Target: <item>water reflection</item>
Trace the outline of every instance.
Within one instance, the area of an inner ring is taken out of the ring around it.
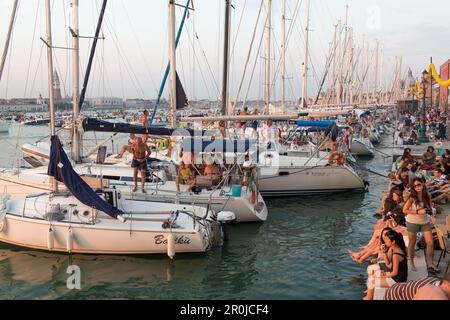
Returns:
[[[358,265],[349,258],[346,250],[365,244],[370,236],[374,220],[373,214],[379,203],[379,196],[386,187],[386,178],[365,172],[371,184],[368,193],[345,193],[328,195],[267,199],[269,218],[265,223],[251,223],[228,226],[229,241],[223,246],[202,254],[177,254],[172,262],[166,255],[126,256],[64,255],[24,249],[0,244],[0,298],[13,299],[182,299],[361,299],[364,286],[365,266]],[[34,142],[37,136],[48,135],[48,127],[29,128],[13,126],[8,142],[0,135],[0,148],[5,151],[0,156],[1,163],[13,163],[14,146],[26,142]],[[71,263],[81,267],[81,290],[70,290],[66,288],[67,268]],[[365,167],[384,174],[389,168],[389,162],[376,154],[374,158],[361,162]],[[86,144],[95,144],[94,139],[101,140],[105,135],[86,134]],[[65,138],[69,138],[69,132],[62,131]],[[115,147],[122,145],[116,142]]]

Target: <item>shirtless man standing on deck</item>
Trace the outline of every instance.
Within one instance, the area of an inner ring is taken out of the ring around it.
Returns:
[[[146,179],[147,162],[147,158],[150,156],[151,152],[149,148],[146,143],[144,143],[142,137],[137,137],[132,147],[133,161],[132,159],[131,167],[134,168],[133,177],[134,187],[133,192],[137,192],[137,187],[138,171],[142,172],[141,173],[141,181],[142,187],[141,189],[143,193],[147,193],[144,188]]]
[[[148,118],[149,114],[148,110],[144,110],[142,115],[141,116],[139,120],[139,123],[146,127],[144,128],[149,128],[150,126]],[[144,134],[143,137],[143,142],[146,143],[148,139],[148,134]]]

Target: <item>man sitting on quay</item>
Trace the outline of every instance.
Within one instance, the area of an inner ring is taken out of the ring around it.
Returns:
[[[384,300],[450,300],[450,273],[447,273],[443,279],[432,277],[428,277],[423,279],[398,283],[389,288],[385,293]]]

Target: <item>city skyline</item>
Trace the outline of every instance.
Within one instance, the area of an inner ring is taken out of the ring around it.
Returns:
[[[433,62],[438,66],[448,59],[449,45],[442,41],[450,32],[445,26],[445,10],[426,11],[427,5],[417,1],[412,11],[410,1],[324,1],[311,1],[310,89],[309,95],[316,94],[319,80],[323,72],[329,44],[332,40],[334,27],[338,19],[345,19],[345,5],[349,4],[349,26],[354,28],[356,41],[361,44],[364,38],[371,41],[374,48],[375,38],[383,42],[385,59],[385,87],[390,84],[396,56],[403,56],[403,74],[410,67],[416,77],[428,65],[430,55],[434,58]],[[167,1],[163,0],[151,3],[140,1],[127,2],[120,0],[113,0],[108,3],[102,33],[105,37],[105,41],[99,41],[87,93],[88,97],[113,96],[128,98],[155,99],[168,58]],[[205,1],[197,0],[186,23],[177,54],[177,69],[190,101],[201,99],[217,100],[220,96],[221,85],[223,33],[223,1]],[[11,98],[47,96],[46,59],[44,45],[38,37],[45,37],[44,1],[33,0],[20,3],[12,40],[3,77],[0,83],[0,98]],[[241,79],[260,1],[233,1],[232,26],[230,77],[230,100],[234,100]],[[303,52],[302,33],[305,10],[303,0],[295,23],[287,51],[287,100],[298,100],[301,94],[301,72]],[[52,12],[53,45],[67,47],[71,45],[68,29],[70,21],[70,7],[67,1],[54,1]],[[54,53],[55,67],[60,75],[62,96],[71,95],[71,82],[70,51],[58,49]],[[101,1],[80,2],[80,35],[87,36],[93,35]],[[263,60],[256,62],[252,85],[248,88],[249,70],[239,100],[245,99],[247,89],[249,99],[257,100],[263,98],[263,74],[260,70]],[[273,25],[273,64],[278,63],[280,39],[281,1],[273,1],[272,21]],[[13,2],[2,1],[0,5],[0,43],[2,51]],[[80,70],[83,77],[88,54],[90,40],[80,39]],[[278,75],[272,96],[275,101],[280,99],[280,78]],[[297,1],[287,1],[287,15],[293,14]],[[260,21],[254,47],[257,46],[263,27]],[[434,1],[436,8],[450,6],[444,1]],[[177,8],[177,26],[181,20],[182,8]],[[199,40],[193,41],[193,24]],[[256,52],[254,48],[250,64],[254,62]],[[163,97],[167,98],[168,94],[166,89]],[[423,48],[416,43],[424,43]]]

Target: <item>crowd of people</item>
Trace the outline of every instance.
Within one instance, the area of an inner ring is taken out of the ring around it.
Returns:
[[[446,150],[439,158],[433,146],[429,146],[420,160],[414,158],[409,147],[405,148],[402,156],[397,159],[395,171],[389,174],[389,190],[382,196],[380,208],[377,213],[379,218],[374,226],[372,237],[366,246],[360,247],[358,252],[349,251],[350,257],[360,265],[369,259],[367,287],[365,299],[370,300],[374,298],[375,287],[388,288],[383,299],[421,299],[425,298],[424,292],[443,298],[450,299],[450,282],[449,275],[445,275],[443,279],[439,280],[440,272],[434,261],[434,232],[436,220],[436,215],[442,212],[441,205],[450,200],[450,166],[449,162],[450,150]],[[408,281],[408,265],[411,272],[417,272],[414,260],[416,248],[421,242],[425,242],[428,278],[417,281]],[[414,296],[410,293],[414,287]],[[418,234],[423,238],[418,241]],[[410,289],[409,293],[403,292]]]
[[[399,120],[396,129],[396,135],[394,138],[394,144],[399,145],[415,145],[419,143],[420,130],[423,124],[423,117],[420,113],[420,110],[415,112],[404,112],[399,115]],[[440,113],[438,109],[428,112],[425,118],[426,132],[428,138],[432,141],[444,141],[450,139],[450,119]]]

